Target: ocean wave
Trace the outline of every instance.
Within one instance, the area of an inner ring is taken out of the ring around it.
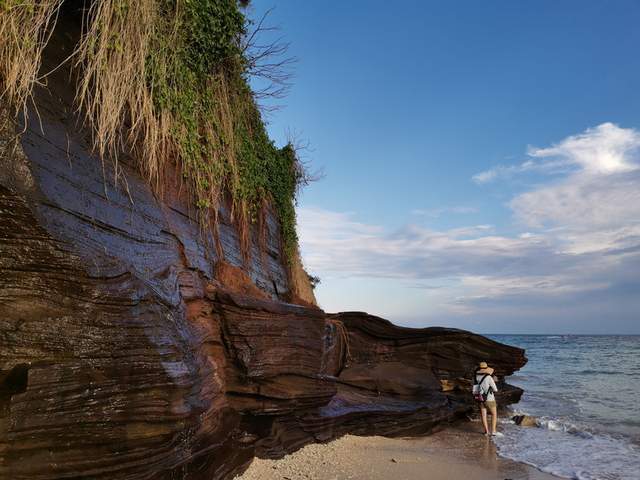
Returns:
[[[541,417],[542,418],[536,418],[536,427],[555,432],[560,432],[578,436],[584,438],[593,438],[594,432],[585,427],[580,427],[572,423],[557,419]],[[520,415],[529,416],[524,409],[512,408],[510,412],[512,416],[522,416]],[[515,425],[515,420],[505,420],[500,423]]]
[[[504,437],[496,439],[499,454],[506,458],[531,465],[545,472],[562,477],[580,480],[637,480],[640,467],[640,449],[624,438],[617,438],[604,434],[594,432],[584,427],[564,420],[552,418],[540,418],[537,423],[539,428],[519,427],[513,424],[503,424]]]
[[[577,426],[575,424],[555,419],[539,418],[541,419],[537,419],[536,423],[539,428],[544,428],[551,431],[561,432],[577,436],[588,439],[593,437],[593,433],[587,430],[586,428]]]
[[[500,455],[520,462],[527,463],[547,472],[563,477],[582,480],[640,480],[640,404],[637,400],[640,394],[640,337],[572,337],[569,342],[558,334],[538,337],[513,337],[510,342],[526,349],[529,363],[507,381],[523,388],[525,392],[520,404],[511,406],[513,413],[538,417],[537,427],[521,427],[503,420],[501,431],[506,435],[496,440]]]

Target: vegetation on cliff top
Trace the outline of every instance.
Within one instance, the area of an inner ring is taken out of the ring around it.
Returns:
[[[239,230],[242,250],[248,257],[250,224],[262,221],[266,205],[271,203],[279,216],[284,249],[289,259],[297,244],[294,203],[297,187],[308,180],[292,144],[278,149],[268,136],[248,80],[255,59],[247,50],[249,22],[241,10],[237,0],[103,0],[91,3],[84,19],[82,36],[70,58],[78,77],[77,101],[93,130],[95,146],[103,158],[114,157],[117,176],[117,152],[130,151],[155,189],[160,192],[173,179],[168,177],[176,164],[196,206],[203,226],[215,226],[223,196],[231,196],[232,216]],[[64,0],[0,0],[0,88],[16,107],[25,109],[33,87],[41,80],[40,67],[42,52],[48,42]]]

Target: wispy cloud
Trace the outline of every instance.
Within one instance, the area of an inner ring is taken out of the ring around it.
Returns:
[[[552,162],[565,162],[575,168],[560,179],[516,196],[510,204],[518,220],[531,227],[558,226],[590,236],[602,236],[603,230],[615,230],[635,224],[640,218],[640,166],[638,155],[640,144],[640,132],[634,129],[623,129],[609,122],[578,135],[571,136],[559,143],[547,148],[530,149],[529,154],[534,157],[548,159]]]
[[[510,205],[519,221],[530,227],[559,226],[591,234],[610,228],[615,229],[635,223],[640,217],[640,173],[634,171],[624,174],[600,175],[594,176],[578,172],[559,181],[522,193],[511,200]]]
[[[471,179],[478,184],[485,184],[500,179],[507,179],[520,174],[529,173],[556,174],[565,173],[570,170],[572,165],[563,159],[547,160],[543,162],[539,162],[529,159],[517,165],[499,165],[491,169],[474,175]]]
[[[570,136],[558,143],[546,148],[529,147],[527,153],[529,159],[517,165],[500,165],[474,175],[471,179],[479,185],[503,178],[508,178],[518,174],[535,172],[546,174],[558,174],[571,172],[576,169],[589,174],[611,174],[627,172],[638,169],[639,165],[634,159],[634,155],[640,147],[640,132],[633,129],[622,128],[612,123],[604,123],[594,128],[590,128],[578,135]]]
[[[568,137],[559,143],[547,148],[529,148],[529,156],[536,158],[550,158],[556,161],[565,161],[569,164],[578,166],[583,171],[595,174],[612,174],[636,170],[639,166],[634,156],[640,145],[640,133],[634,129],[628,129],[622,128],[612,123],[604,123],[596,127],[588,129],[583,133]]]
[[[593,296],[593,292],[613,292],[617,285],[623,285],[637,297],[640,293],[640,279],[637,274],[640,263],[640,172],[638,155],[640,132],[606,123],[545,148],[529,148],[530,159],[520,165],[499,167],[477,175],[479,183],[533,171],[556,174],[546,182],[514,196],[508,204],[521,231],[514,234],[502,234],[489,225],[475,225],[440,231],[410,224],[394,232],[356,221],[355,214],[330,212],[315,208],[304,208],[299,210],[299,223],[304,260],[312,271],[326,277],[358,277],[395,279],[415,288],[425,284],[430,289],[440,286],[438,296],[452,314],[475,314],[490,304],[493,309],[512,304],[514,299],[543,302],[576,299],[581,295]],[[440,215],[447,209],[413,212],[417,215]]]

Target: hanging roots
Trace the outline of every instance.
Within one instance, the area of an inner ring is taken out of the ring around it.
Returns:
[[[26,115],[28,103],[35,85],[41,83],[42,79],[40,72],[42,53],[52,33],[56,18],[63,0],[45,0],[36,2],[32,0],[0,0],[0,95],[9,99],[12,104]]]
[[[94,147],[101,158],[112,158],[118,176],[118,154],[124,151],[133,155],[140,169],[158,194],[172,178],[166,178],[174,165],[179,167],[182,181],[192,198],[203,228],[209,228],[212,218],[216,220],[223,194],[230,193],[232,219],[238,227],[244,260],[250,256],[250,228],[262,213],[265,201],[271,202],[279,218],[284,249],[289,258],[297,244],[294,201],[298,185],[307,179],[292,146],[277,149],[268,137],[247,78],[249,62],[243,42],[247,29],[247,21],[239,9],[237,0],[101,0],[92,2],[84,15],[82,34],[71,59],[78,79],[76,102],[93,134]],[[34,86],[42,82],[41,69],[42,52],[52,34],[63,0],[0,0],[0,85],[2,93],[15,107],[25,112]]]

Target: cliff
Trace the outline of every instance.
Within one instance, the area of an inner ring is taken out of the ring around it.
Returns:
[[[77,112],[73,74],[64,60],[77,40],[77,20],[62,18],[42,56],[42,70],[54,70],[44,86],[35,88],[27,115],[17,115],[5,101],[0,107],[0,479],[94,478],[99,479],[223,479],[243,471],[255,456],[277,458],[312,442],[325,442],[344,434],[419,435],[464,417],[472,408],[469,392],[470,373],[480,359],[494,364],[501,379],[526,363],[523,351],[465,331],[440,328],[412,329],[398,327],[385,320],[358,312],[327,314],[317,307],[299,266],[283,247],[281,211],[272,203],[265,204],[263,220],[251,223],[246,233],[234,218],[234,200],[228,196],[220,202],[215,223],[205,229],[176,163],[166,162],[162,192],[157,191],[131,152],[120,152],[117,163],[96,153],[93,135]],[[501,403],[517,402],[522,392],[503,383]]]

